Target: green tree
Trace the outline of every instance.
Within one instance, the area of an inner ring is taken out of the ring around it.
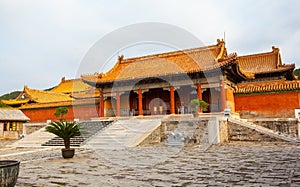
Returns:
[[[0,102],[0,108],[13,108],[11,106],[4,104]]]
[[[298,76],[298,80],[300,80],[300,68],[296,69],[293,71],[293,72],[295,76]]]
[[[56,110],[54,114],[56,117],[59,117],[60,121],[65,121],[65,117],[68,112],[68,108],[66,107],[60,107],[56,108]]]
[[[204,101],[205,100],[198,99],[194,99],[190,101],[190,105],[194,112],[198,113],[200,111],[207,111],[209,104]]]
[[[15,92],[8,93],[1,96],[0,95],[0,100],[4,100],[15,99],[19,96],[21,92],[19,91],[13,91]]]

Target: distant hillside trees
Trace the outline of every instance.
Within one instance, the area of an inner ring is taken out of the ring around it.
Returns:
[[[0,96],[0,101],[3,100],[15,99],[19,96],[21,92],[19,91],[15,91],[7,94],[3,94],[5,95]],[[0,108],[11,108],[11,107],[0,102]]]
[[[7,94],[3,94],[5,95],[0,96],[0,100],[4,100],[15,99],[20,95],[21,91],[15,91]]]

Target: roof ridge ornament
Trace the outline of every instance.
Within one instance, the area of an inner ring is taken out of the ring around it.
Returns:
[[[218,39],[217,40],[218,44],[217,45],[219,49],[220,47],[220,51],[217,57],[216,56],[216,61],[218,61],[223,58],[226,58],[227,56],[227,51],[225,47],[225,43],[223,39],[222,40]]]
[[[124,57],[123,53],[122,55],[119,55],[118,58],[118,62],[121,63],[123,61]]]
[[[224,39],[219,39],[218,37],[217,42],[217,46],[219,47],[223,47],[221,46],[225,44],[225,43]]]
[[[280,58],[279,48],[278,48],[274,46],[272,46],[272,52],[276,54],[277,56],[276,68],[280,67],[281,65],[282,67],[281,56]]]
[[[280,51],[278,47],[274,46],[272,46],[272,52],[278,53]]]

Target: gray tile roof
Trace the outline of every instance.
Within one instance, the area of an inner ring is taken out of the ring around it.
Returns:
[[[29,121],[30,119],[20,110],[14,110],[4,109],[0,109],[0,121]]]

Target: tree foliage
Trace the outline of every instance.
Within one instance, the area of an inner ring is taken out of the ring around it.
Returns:
[[[11,106],[4,104],[0,102],[0,108],[13,108]]]
[[[207,111],[209,104],[204,101],[205,100],[198,99],[194,99],[190,101],[190,105],[192,109],[196,112],[196,111],[201,109],[203,111]]]
[[[296,69],[293,71],[293,72],[295,76],[298,76],[298,80],[300,80],[300,68]]]
[[[21,92],[19,91],[13,91],[15,92],[8,93],[1,96],[0,95],[0,100],[4,100],[15,99],[19,96]]]
[[[19,91],[15,91],[7,94],[3,94],[5,95],[0,96],[0,108],[12,108],[12,107],[1,102],[1,100],[4,100],[15,99],[19,96],[21,92]]]
[[[56,117],[59,117],[60,121],[64,121],[65,119],[65,117],[68,112],[68,108],[66,107],[59,107],[57,108],[56,109],[56,110],[54,114]]]
[[[200,99],[194,99],[190,101],[190,105],[192,109],[196,112],[196,111],[201,109],[201,110],[205,112],[206,111],[207,111],[209,104],[206,102]]]

